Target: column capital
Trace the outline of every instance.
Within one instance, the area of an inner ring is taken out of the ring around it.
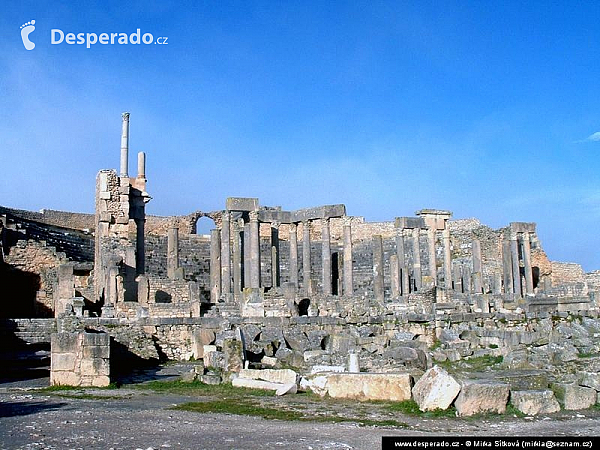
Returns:
[[[352,217],[350,216],[342,216],[343,226],[351,226],[352,222]]]
[[[226,210],[221,213],[222,222],[223,221],[230,221],[231,215],[232,214],[228,211]]]
[[[256,210],[249,212],[249,216],[250,222],[258,222],[258,211]]]
[[[272,229],[273,228],[278,230],[281,225],[281,222],[279,221],[272,221],[270,225]]]
[[[323,218],[319,219],[321,223],[322,226],[326,226],[329,225],[330,219],[328,218]]]
[[[290,232],[296,232],[297,230],[297,224],[293,222],[289,224],[289,228]]]
[[[450,232],[449,228],[445,228],[442,230],[442,234],[443,238],[450,238]]]

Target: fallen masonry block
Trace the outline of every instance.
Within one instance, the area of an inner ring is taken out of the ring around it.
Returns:
[[[459,393],[460,389],[459,383],[443,369],[439,366],[435,366],[426,371],[413,387],[412,394],[421,411],[425,411],[439,409],[447,409]]]
[[[300,387],[304,390],[309,390],[321,396],[328,395],[333,398],[344,398],[362,400],[376,400],[399,401],[410,400],[411,393],[412,378],[410,374],[388,373],[328,373],[319,373],[301,378]]]
[[[582,372],[579,385],[592,388],[596,390],[596,391],[600,391],[600,373],[596,372]]]
[[[517,409],[523,413],[528,415],[547,414],[560,411],[560,406],[554,395],[553,391],[549,390],[531,390],[529,391],[511,391],[510,398],[510,403]]]
[[[297,387],[296,383],[284,384],[286,383],[276,383],[262,380],[243,378],[239,377],[232,380],[232,385],[235,387],[240,387],[256,389],[269,390],[275,391],[279,395],[283,395],[289,393],[297,393]]]
[[[561,406],[566,410],[575,410],[586,409],[594,405],[597,400],[597,393],[595,389],[588,387],[579,386],[575,384],[557,383],[552,385],[552,389],[554,392],[556,398]]]
[[[411,399],[411,378],[410,374],[398,374],[388,373],[384,374],[372,373],[330,373],[325,375],[327,378],[327,392],[331,398],[344,398],[362,400],[373,400],[402,401]]]
[[[492,413],[503,414],[506,410],[510,390],[508,384],[499,383],[491,381],[479,380],[463,382],[460,392],[455,401],[455,406],[459,416],[469,416],[481,413]]]
[[[254,369],[242,369],[239,373],[239,378],[255,380],[261,380],[273,383],[286,384],[296,384],[297,382],[298,374],[294,371],[290,369],[264,369],[260,370]]]

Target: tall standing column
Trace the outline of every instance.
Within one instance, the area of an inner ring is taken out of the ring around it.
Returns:
[[[250,265],[251,263],[250,272],[250,288],[260,288],[260,239],[259,230],[258,211],[252,211],[249,213],[250,219]]]
[[[239,221],[233,221],[233,247],[232,251],[233,267],[233,292],[236,297],[240,295],[242,283],[242,241],[243,219],[239,219]]]
[[[176,277],[176,272],[179,267],[179,236],[177,227],[173,227],[168,230],[167,245],[167,274],[168,278],[173,279]]]
[[[514,293],[513,281],[513,277],[511,257],[511,248],[510,241],[504,238],[502,242],[502,252],[503,274],[504,293],[509,294]]]
[[[421,260],[420,255],[420,228],[412,228],[413,252],[413,274],[415,282],[415,286],[417,290],[420,290],[422,286]]]
[[[398,259],[396,254],[392,254],[390,257],[391,286],[391,292],[392,298],[397,298],[400,296],[401,288],[400,275],[400,271],[398,265]]]
[[[210,261],[210,271],[211,293],[211,303],[217,303],[221,294],[221,261],[220,230],[214,228],[211,232]]]
[[[524,270],[526,286],[526,293],[529,295],[534,295],[533,278],[531,260],[531,251],[530,236],[529,232],[524,232],[522,235],[522,255],[523,253]]]
[[[396,229],[396,250],[400,280],[400,285],[401,295],[407,295],[410,293],[408,267],[405,255],[405,241],[404,237],[405,229]]]
[[[446,290],[452,290],[452,260],[451,253],[450,232],[447,222],[443,231],[442,232],[443,241],[444,257],[444,282]]]
[[[513,289],[514,293],[517,298],[522,297],[520,270],[519,256],[517,236],[516,233],[511,233],[510,238],[511,259],[512,263],[513,283]]]
[[[120,177],[128,177],[128,155],[129,133],[129,123],[130,113],[124,112],[122,115],[122,131],[121,142],[120,165]]]
[[[480,240],[476,239],[472,241],[472,263],[473,287],[474,293],[478,294],[482,293],[482,274],[481,251]]]
[[[272,287],[276,287],[280,286],[280,249],[279,232],[280,222],[275,221],[271,223],[271,283]]]
[[[436,237],[436,233],[435,228],[431,227],[427,229],[428,242],[429,264],[429,274],[433,282],[434,286],[437,286],[437,275],[436,254],[435,243]]]
[[[297,224],[291,223],[289,226],[289,243],[290,247],[289,276],[289,280],[294,286],[296,289],[298,286],[298,252],[297,229]]]
[[[230,215],[229,211],[224,211],[222,214],[221,239],[221,274],[222,292],[227,294],[231,293],[231,262],[230,225]]]
[[[373,286],[375,299],[379,301],[384,301],[384,272],[383,250],[382,235],[373,235]]]
[[[306,296],[312,294],[311,281],[311,264],[310,257],[311,253],[310,248],[310,221],[303,221],[303,246],[302,250],[303,260],[303,286]]]
[[[325,218],[321,219],[322,227],[321,239],[322,241],[322,278],[323,294],[327,295],[331,295],[332,291],[331,278],[332,271],[331,270],[331,260],[330,237],[329,219]]]
[[[352,242],[351,222],[349,218],[344,218],[343,235],[343,295],[353,295],[353,265]]]
[[[246,288],[251,286],[251,267],[252,265],[250,256],[251,238],[250,223],[245,223],[243,227],[243,235],[242,249],[243,265],[243,286]]]

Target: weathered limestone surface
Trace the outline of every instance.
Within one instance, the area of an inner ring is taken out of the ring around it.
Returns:
[[[421,378],[416,382],[412,390],[412,394],[421,411],[425,411],[439,409],[447,409],[459,393],[460,389],[459,383],[443,369],[439,366],[435,366],[425,372]]]
[[[513,406],[523,413],[529,415],[547,414],[560,411],[560,406],[553,393],[551,390],[533,390],[531,391],[511,391],[510,402]]]
[[[597,400],[597,393],[595,389],[588,387],[579,386],[575,384],[556,383],[552,385],[555,396],[561,406],[566,410],[575,410],[586,409],[594,405]]]
[[[487,381],[475,380],[473,381],[464,381],[459,394],[455,401],[455,406],[459,416],[469,416],[482,413],[492,413],[503,414],[506,410],[510,389],[508,384],[499,383]]]
[[[332,373],[327,375],[327,391],[330,397],[335,398],[344,398],[362,400],[373,400],[402,401],[409,400],[411,396],[411,376],[408,374],[388,374],[366,373]]]
[[[290,369],[264,369],[260,370],[254,369],[242,369],[239,373],[240,378],[260,380],[282,384],[288,384],[297,383],[298,374],[294,371]]]
[[[50,381],[51,385],[90,386],[101,387],[110,385],[110,335],[102,333],[82,333],[61,333],[53,334],[51,340],[51,372]]]

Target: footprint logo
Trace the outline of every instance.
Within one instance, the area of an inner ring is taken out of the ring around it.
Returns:
[[[21,35],[24,47],[28,50],[31,50],[35,48],[35,43],[29,40],[29,36],[35,29],[35,20],[31,20],[31,21],[21,25]]]

